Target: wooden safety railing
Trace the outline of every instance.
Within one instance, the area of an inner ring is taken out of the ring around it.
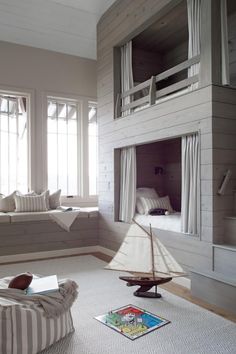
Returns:
[[[199,81],[199,77],[198,74],[187,78],[176,83],[170,85],[162,89],[158,90],[156,88],[156,83],[168,78],[182,71],[191,67],[191,66],[200,62],[200,54],[175,66],[157,75],[158,76],[153,76],[149,79],[126,91],[117,95],[115,107],[115,118],[132,113],[136,108],[145,108],[154,104],[158,102],[158,98],[159,99],[173,93],[188,87]],[[149,89],[149,93],[141,98],[135,99],[134,95],[145,89]],[[125,103],[127,97],[128,99],[129,103]]]

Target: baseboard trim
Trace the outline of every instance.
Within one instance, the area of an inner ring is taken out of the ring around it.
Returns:
[[[97,246],[99,250],[98,251],[112,257],[114,257],[116,253],[115,251],[109,249],[102,246]]]
[[[190,290],[191,290],[191,280],[185,277],[180,277],[176,278],[172,278],[174,279],[172,281],[177,284],[182,286]]]
[[[0,256],[0,264],[5,263],[14,262],[25,261],[29,261],[42,259],[49,258],[55,258],[63,256],[72,256],[74,255],[86,253],[101,252],[100,247],[101,246],[86,246],[88,247],[83,247],[68,249],[57,250],[49,251],[35,252],[23,254]]]

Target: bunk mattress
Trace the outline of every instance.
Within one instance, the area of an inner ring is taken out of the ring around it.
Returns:
[[[171,231],[177,232],[181,233],[181,214],[180,212],[176,212],[169,215],[154,215],[156,216],[148,215],[143,215],[136,213],[134,219],[141,225],[149,227],[151,223],[152,228],[154,228]]]
[[[169,100],[170,99],[177,97],[189,92],[189,88],[185,88],[180,90],[165,96],[161,97],[157,99],[156,98],[155,104],[161,103]],[[136,112],[145,108],[150,107],[150,104],[148,103],[146,103],[144,104],[134,108],[134,112]]]

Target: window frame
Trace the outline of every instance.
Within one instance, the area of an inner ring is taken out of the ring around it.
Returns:
[[[89,126],[89,106],[95,107],[96,111],[96,115],[97,131],[97,151],[98,149],[98,118],[97,120],[98,114],[97,116],[98,108],[98,103],[94,100],[89,100],[88,103],[88,116],[87,114],[88,120],[88,128]],[[88,145],[88,181],[89,179],[89,136],[87,131]],[[88,183],[88,194],[90,198],[97,197],[97,195],[95,194],[89,194],[89,186],[90,180]],[[98,178],[98,150],[97,152],[97,180]],[[97,193],[98,191],[98,180],[97,182]]]
[[[98,202],[98,195],[90,196],[89,194],[88,155],[89,152],[88,147],[88,108],[89,102],[97,102],[97,99],[93,97],[83,96],[79,96],[71,94],[67,94],[55,92],[44,92],[43,97],[43,110],[42,143],[43,167],[42,165],[43,181],[43,190],[47,189],[48,182],[47,179],[47,122],[48,115],[47,108],[48,98],[52,99],[64,101],[70,101],[78,103],[78,120],[77,124],[78,132],[78,187],[79,195],[71,197],[61,195],[61,201],[63,205],[78,206],[97,206]]]

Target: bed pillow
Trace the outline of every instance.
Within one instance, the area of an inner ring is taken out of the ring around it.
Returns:
[[[159,197],[155,189],[154,188],[142,187],[143,188],[138,188],[136,191],[136,208],[139,214],[145,214],[145,208],[141,200],[142,197],[147,198],[152,198],[156,199],[159,198]]]
[[[159,208],[160,209],[165,209],[169,211],[170,213],[174,211],[171,205],[170,201],[169,196],[164,196],[166,197],[158,198],[146,198],[140,197],[141,201],[144,206],[145,215],[148,215],[150,210],[153,209]]]
[[[40,194],[42,195],[30,196],[23,196],[16,193],[14,198],[16,207],[15,212],[34,212],[47,211],[46,202],[45,193]]]
[[[61,193],[61,189],[60,189],[55,192],[51,194],[50,193],[49,200],[49,208],[51,209],[55,209],[61,205],[61,201],[60,199]]]
[[[15,210],[15,202],[14,197],[16,193],[16,191],[13,192],[13,193],[7,196],[1,195],[0,196],[0,211],[3,212],[11,212]]]

